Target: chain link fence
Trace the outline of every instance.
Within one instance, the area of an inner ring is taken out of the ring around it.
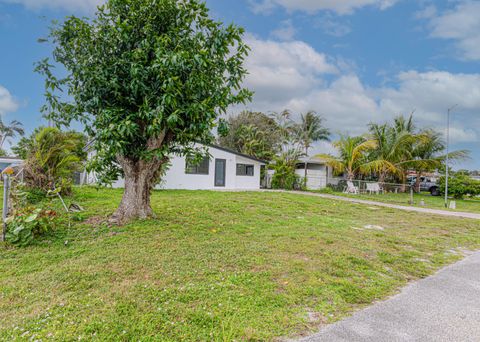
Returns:
[[[348,180],[344,178],[326,177],[315,177],[312,179],[307,178],[306,182],[308,190],[320,190],[328,188],[336,192],[366,194],[404,193],[409,193],[413,190],[413,186],[407,183],[393,183],[354,179],[355,180]]]

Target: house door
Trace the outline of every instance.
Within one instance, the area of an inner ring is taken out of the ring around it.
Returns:
[[[224,159],[215,159],[215,186],[218,187],[225,187],[226,181],[226,160]]]

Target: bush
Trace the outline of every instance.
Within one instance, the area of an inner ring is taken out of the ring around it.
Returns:
[[[37,204],[43,201],[46,197],[46,192],[41,189],[35,188],[29,188],[31,189],[26,189],[24,190],[26,198],[26,202],[33,205]]]
[[[300,178],[295,172],[295,167],[290,165],[287,163],[280,161],[282,160],[277,160],[277,163],[273,167],[274,173],[272,177],[272,189],[278,189],[293,190],[299,188]]]
[[[319,190],[316,192],[323,194],[334,194],[336,193],[334,188],[330,187],[332,186],[326,186],[328,187]]]
[[[35,238],[44,234],[53,229],[53,224],[57,214],[54,210],[46,210],[42,208],[30,207],[26,207],[21,210],[17,211],[14,215],[8,218],[6,222],[7,224],[6,241],[14,245],[21,246],[26,246],[32,243]]]
[[[62,188],[63,195],[68,195],[71,191],[74,172],[81,170],[86,155],[83,149],[86,143],[86,139],[84,135],[76,132],[63,132],[56,128],[39,128],[26,144],[28,147],[27,157],[24,165],[24,179],[26,186],[30,189],[38,189],[44,192],[58,188]]]
[[[465,197],[471,197],[480,195],[480,181],[474,180],[468,176],[459,174],[449,178],[449,184],[448,189],[449,195],[453,196],[456,199],[462,199]],[[445,177],[441,177],[439,184],[440,190],[444,196],[445,193]]]
[[[57,215],[57,211],[46,209],[51,206],[51,200],[47,200],[47,194],[39,189],[30,189],[13,177],[11,179],[11,187],[9,199],[9,216],[6,221],[6,241],[14,245],[22,247],[31,244],[34,239],[47,233],[53,230],[55,226]]]

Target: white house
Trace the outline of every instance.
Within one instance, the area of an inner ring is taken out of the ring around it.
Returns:
[[[170,160],[171,165],[159,185],[155,188],[160,189],[212,190],[255,190],[260,189],[261,177],[261,168],[265,165],[264,161],[227,149],[217,146],[209,146],[208,150],[211,158],[204,158],[200,164],[196,165],[190,162],[186,157],[175,156]],[[84,174],[82,178],[84,184],[92,184],[96,182],[96,178],[94,174]],[[124,188],[124,180],[121,179],[113,184],[113,188]]]
[[[22,163],[23,165],[23,160],[19,158],[15,157],[11,157],[3,156],[5,157],[0,157],[0,172],[7,168],[8,167],[13,167],[20,166]]]
[[[326,161],[320,158],[313,157],[311,158],[302,158],[297,165],[296,172],[297,175],[303,178],[305,177],[305,163],[307,166],[307,180],[306,185],[307,189],[312,190],[318,190],[326,188],[329,181],[329,179],[333,177],[333,171],[331,167],[327,166]]]

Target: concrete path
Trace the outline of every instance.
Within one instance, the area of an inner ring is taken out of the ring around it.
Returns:
[[[329,199],[354,203],[363,204],[374,206],[384,207],[407,211],[438,215],[454,217],[468,218],[472,219],[476,219],[480,220],[480,214],[463,212],[450,211],[416,207],[399,205],[360,199],[346,197],[333,195],[313,193],[309,192],[285,191],[293,194],[299,194],[301,195],[319,197]]]
[[[407,286],[400,294],[384,302],[379,303],[355,314],[351,317],[325,328],[318,334],[302,340],[304,342],[335,342],[339,341],[352,342],[363,341],[367,342],[424,341],[453,341],[457,342],[470,341],[480,341],[480,253],[475,253],[464,260],[442,270],[435,275]]]

